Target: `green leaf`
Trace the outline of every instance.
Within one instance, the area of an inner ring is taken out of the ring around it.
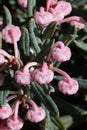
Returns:
[[[32,17],[35,9],[36,4],[36,0],[28,0],[28,8],[27,6],[28,17]]]
[[[57,118],[51,117],[52,122],[56,125],[57,128],[59,128],[59,130],[65,130],[65,127],[63,123],[60,119],[61,118]]]
[[[38,44],[37,39],[35,35],[34,28],[35,30],[34,25],[35,27],[34,19],[32,17],[29,21],[28,26],[30,38],[32,44],[37,54],[38,53],[40,52],[40,48]]]
[[[87,0],[73,0],[72,3],[73,5],[77,6],[81,6],[85,4],[86,2],[87,4]]]
[[[80,90],[86,92],[87,94],[87,79],[86,79],[74,78],[78,81],[80,89]]]
[[[51,97],[52,96],[50,96],[46,94],[45,93],[39,84],[38,84],[34,82],[33,81],[32,86],[34,90],[36,94],[37,92],[37,95],[42,101],[49,110],[50,110],[51,114],[55,115],[53,116],[58,116],[59,115],[59,111],[57,106]]]
[[[0,93],[0,106],[6,105],[7,103],[7,97],[9,93],[9,91],[5,90],[1,90]]]
[[[81,49],[85,51],[87,51],[87,43],[85,43],[82,41],[78,40],[74,40],[75,45]]]
[[[41,130],[54,130],[54,129],[51,119],[50,113],[48,109],[47,109],[43,103],[41,104],[43,105],[41,105],[44,109],[46,113],[46,117],[41,123]]]
[[[11,14],[9,10],[6,6],[3,6],[3,12],[4,10],[3,18],[3,22],[4,26],[12,24],[12,18]]]
[[[44,30],[42,38],[43,43],[47,42],[46,41],[51,39],[55,31],[57,24],[56,22],[52,22],[52,23],[48,25],[46,29]]]
[[[87,115],[87,111],[86,110],[72,104],[66,101],[61,98],[58,97],[57,99],[57,103],[60,109],[64,111],[69,114],[76,116]]]
[[[35,61],[39,62],[39,63],[43,62],[45,56],[49,53],[50,49],[53,44],[54,41],[53,40],[51,41],[47,44],[42,46],[42,49],[40,53],[36,56]]]
[[[29,59],[30,51],[30,39],[28,29],[25,27],[22,28],[22,33],[20,45],[20,53],[23,60],[28,60]]]
[[[68,129],[72,124],[73,126],[74,120],[72,115],[71,115],[63,115],[59,117],[59,119],[63,124],[66,129]]]

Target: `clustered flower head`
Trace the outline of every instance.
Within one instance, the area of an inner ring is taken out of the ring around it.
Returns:
[[[35,12],[34,17],[35,22],[40,26],[43,28],[47,27],[51,22],[55,21],[58,23],[56,24],[61,24],[65,22],[69,22],[71,26],[74,26],[80,30],[80,29],[84,28],[85,24],[85,20],[81,17],[76,16],[65,18],[65,17],[71,13],[72,9],[72,7],[70,3],[62,0],[57,2],[58,1],[52,0],[47,0],[46,3],[46,10],[45,12],[44,7],[40,7],[40,11]],[[81,20],[76,20],[79,19]],[[74,21],[73,19],[74,17]]]
[[[46,57],[45,56],[45,61],[43,58],[43,62],[29,61],[26,64],[21,62],[23,61],[20,59],[20,55],[18,45],[17,45],[20,40],[21,36],[21,29],[17,26],[16,26],[12,24],[11,25],[7,25],[3,28],[1,32],[2,38],[6,44],[7,43],[13,44],[14,52],[11,54],[0,47],[0,87],[2,87],[5,81],[5,75],[1,71],[4,70],[4,67],[8,67],[9,69],[13,69],[14,72],[14,76],[12,78],[12,82],[24,89],[28,87],[34,82],[42,86],[39,87],[45,86],[43,85],[51,84],[54,79],[55,73],[59,75],[62,75],[63,79],[59,81],[58,80],[57,86],[58,90],[62,93],[68,95],[72,95],[77,93],[79,88],[79,85],[77,81],[69,76],[66,72],[56,67],[55,68],[54,61],[60,63],[64,62],[69,61],[72,55],[70,48],[62,41],[56,41],[50,49]],[[21,130],[24,124],[24,122],[20,114],[20,105],[23,110],[26,109],[25,118],[31,122],[34,123],[38,123],[45,119],[46,117],[46,113],[43,107],[39,106],[30,95],[28,96],[21,92],[15,92],[11,92],[7,99],[7,104],[0,106],[0,118],[1,122],[0,126],[0,130]],[[46,10],[41,5],[40,10],[40,11],[35,12],[34,17],[35,22],[40,26],[43,28],[48,26],[51,22],[55,21],[58,23],[56,24],[61,24],[65,22],[69,22],[71,26],[75,26],[77,29],[81,29],[85,26],[85,22],[83,18],[77,16],[73,16],[65,18],[65,17],[71,13],[72,9],[71,4],[68,2],[62,0],[57,2],[58,1],[52,0],[47,0],[46,3]],[[25,1],[21,0],[17,0],[18,4],[23,8],[27,8],[28,1],[26,0]],[[11,100],[14,99],[14,103],[10,105],[9,101]],[[16,69],[11,68],[15,66],[14,65],[17,65]]]
[[[23,96],[23,100],[21,100],[19,101],[16,96],[12,95],[8,97],[8,102],[11,100],[15,98],[16,99],[15,103],[11,109],[11,105],[10,107],[9,103],[5,104],[4,106],[0,107],[0,117],[1,121],[0,126],[0,130],[19,130],[23,127],[24,123],[23,119],[19,116],[19,107],[21,103],[22,106],[20,107],[24,108],[24,104],[25,105],[29,106],[29,107],[26,108],[27,111],[25,117],[26,115],[26,120],[28,120],[34,123],[37,123],[43,120],[46,116],[45,110],[41,107],[37,106],[37,104],[31,99],[25,97],[25,99]],[[15,93],[16,95],[16,92],[12,92]],[[23,102],[21,101],[26,100]],[[31,105],[31,108],[30,106],[29,105]]]
[[[68,60],[70,60],[71,56],[71,52],[70,48],[65,45],[64,44],[62,41],[59,41],[54,44],[54,45],[50,50],[48,55],[47,62],[44,62],[41,67],[37,68],[32,71],[29,71],[29,68],[33,66],[34,68],[34,66],[38,67],[38,63],[36,62],[30,62],[26,64],[23,68],[24,69],[18,70],[15,72],[15,79],[17,83],[21,85],[26,86],[32,83],[32,82],[36,82],[42,85],[43,84],[48,84],[52,82],[54,77],[54,72],[56,72],[62,75],[63,77],[64,75],[64,80],[59,81],[58,87],[60,91],[64,94],[72,95],[73,94],[77,93],[77,92],[79,88],[78,86],[79,86],[77,81],[72,79],[68,74],[60,69],[53,67],[52,64],[53,60],[55,60],[59,62],[64,62]],[[65,91],[66,89],[66,93]]]

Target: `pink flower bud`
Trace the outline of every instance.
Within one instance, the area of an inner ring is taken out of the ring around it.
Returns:
[[[18,47],[17,48],[17,43],[20,39],[21,35],[21,32],[19,27],[14,25],[7,25],[2,31],[2,37],[4,41],[5,39],[5,42],[15,45],[14,46],[15,57],[18,58],[19,54]]]
[[[79,17],[79,20],[75,21],[71,21],[70,24],[71,26],[75,26],[78,30],[80,30],[84,28],[86,23],[84,19],[81,17]]]
[[[1,72],[0,74],[0,87],[4,84],[5,78],[5,77]]]
[[[55,8],[55,10],[58,10],[56,11],[60,10],[62,14],[63,12],[64,16],[66,16],[70,14],[72,10],[72,7],[70,3],[65,1],[62,1],[62,0],[58,2]]]
[[[23,8],[27,8],[28,1],[26,0],[17,0],[18,4]]]
[[[23,85],[25,86],[30,84],[31,79],[29,69],[28,71],[29,67],[37,65],[37,63],[36,62],[32,62],[27,64],[26,64],[23,69],[19,70],[18,69],[15,73],[15,79],[18,84]]]
[[[70,77],[67,73],[60,69],[53,67],[51,67],[52,70],[64,76],[64,79],[60,81],[59,80],[58,86],[60,91],[64,94],[70,95],[75,94],[76,94],[79,88],[78,82]]]
[[[3,120],[8,118],[8,117],[12,115],[12,113],[13,113],[11,108],[9,104],[5,104],[7,105],[0,107],[0,119],[4,119]]]
[[[62,1],[56,2],[53,0],[48,0],[47,3],[47,10],[53,14],[54,21],[55,21],[59,23],[59,21],[63,20],[65,16],[66,16],[71,13],[72,9],[72,7],[70,3],[65,1]]]
[[[4,41],[5,39],[5,42],[9,43],[13,43],[19,41],[21,36],[21,32],[18,26],[12,25],[7,25],[2,31],[2,36]],[[11,33],[13,33],[13,37],[12,34]]]
[[[30,84],[30,73],[28,71],[26,72],[23,71],[23,69],[19,70],[18,69],[15,73],[15,79],[18,84],[23,85],[25,86]]]
[[[18,118],[15,122],[14,119],[14,117],[12,116],[8,118],[6,122],[7,126],[10,130],[19,130],[23,127],[23,123],[24,124],[22,119],[19,117]]]
[[[72,79],[71,80],[69,83],[66,79],[63,80],[59,81],[58,85],[59,91],[63,93],[64,94],[70,95],[75,94],[76,94],[79,88],[78,82],[76,80]]]
[[[5,63],[5,59],[3,55],[0,54],[0,65],[3,65]]]
[[[33,80],[41,84],[48,84],[53,80],[54,74],[49,68],[48,69],[47,63],[44,63],[41,68],[35,70],[32,74],[32,76]]]
[[[43,120],[46,116],[46,114],[43,108],[42,107],[38,107],[35,103],[35,102],[31,100],[28,102],[32,105],[31,109],[30,107],[26,114],[26,118],[30,121],[36,123],[37,123]]]
[[[34,17],[34,19],[37,24],[43,28],[48,26],[54,19],[52,14],[50,12],[44,11],[44,8],[42,7],[40,7],[40,12],[35,12]]]
[[[20,130],[23,126],[24,122],[23,121],[18,115],[18,111],[20,102],[18,101],[17,100],[14,112],[14,115],[10,116],[6,121],[6,123],[9,129],[10,128],[12,130]]]
[[[61,24],[65,22],[69,22],[71,26],[75,26],[76,28],[80,30],[80,29],[84,28],[86,23],[85,20],[81,17],[76,16],[72,16],[67,18],[66,18],[60,21],[59,23]]]
[[[57,60],[58,62],[62,62],[70,60],[71,56],[71,51],[69,47],[65,46],[63,42],[59,41],[57,42],[56,42],[53,48],[52,48],[50,52],[51,54],[49,55],[51,55],[53,59]]]

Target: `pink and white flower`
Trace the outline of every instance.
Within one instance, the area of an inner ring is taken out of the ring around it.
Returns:
[[[47,63],[44,63],[41,68],[37,69],[33,71],[31,77],[32,75],[33,81],[35,81],[41,84],[48,84],[53,80],[54,74],[49,68],[48,69]]]
[[[11,108],[9,104],[5,104],[7,105],[0,107],[0,119],[5,120],[3,119],[7,119],[9,116],[13,115],[11,114],[13,113]]]
[[[30,107],[26,114],[26,118],[30,121],[34,123],[37,123],[43,120],[46,116],[46,114],[43,108],[42,107],[38,107],[34,101],[33,100],[29,100],[29,103],[32,105],[31,108]]]
[[[64,43],[60,41],[58,41],[58,43],[57,41],[51,50],[48,57],[50,56],[51,57],[57,61],[60,62],[62,62],[70,60],[71,56],[71,51],[69,47],[64,45]]]

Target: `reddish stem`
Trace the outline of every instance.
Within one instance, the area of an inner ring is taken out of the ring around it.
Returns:
[[[64,76],[65,78],[65,80],[66,78],[68,82],[71,83],[71,77],[64,71],[58,68],[53,67],[49,67],[52,68],[50,69]]]
[[[13,30],[11,30],[13,29],[9,30],[9,33],[13,41],[14,47],[14,49],[15,57],[18,58],[18,54],[19,50],[18,51],[17,41],[15,40],[15,36]]]
[[[17,95],[13,95],[11,96],[10,96],[7,98],[8,102],[13,99],[17,97]]]
[[[65,22],[76,21],[80,21],[81,18],[77,16],[72,16],[67,18],[66,18],[60,21],[59,20],[59,24],[61,24]]]
[[[18,100],[16,103],[14,114],[14,121],[17,121],[18,117],[18,113],[19,107],[20,102]]]
[[[23,70],[24,72],[28,71],[28,69],[32,66],[37,66],[39,64],[36,62],[29,62],[31,63],[27,63],[24,67]]]
[[[34,111],[38,111],[38,107],[34,101],[30,99],[26,100],[31,104]]]
[[[9,59],[13,58],[12,57],[12,56],[7,53],[7,52],[2,49],[0,49],[0,54],[1,54]]]

